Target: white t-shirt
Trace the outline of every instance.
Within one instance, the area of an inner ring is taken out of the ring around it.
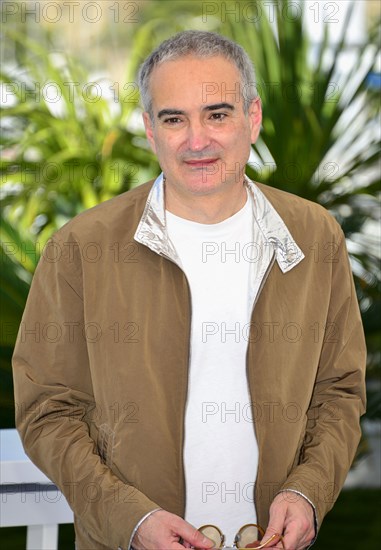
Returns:
[[[219,526],[226,536],[226,543],[231,544],[238,529],[244,524],[257,521],[253,495],[258,463],[258,449],[254,430],[246,370],[246,357],[253,300],[250,290],[250,252],[253,239],[253,221],[252,200],[249,196],[245,206],[233,216],[217,224],[202,224],[187,220],[166,212],[168,233],[178,254],[190,286],[192,307],[190,360],[188,394],[186,407],[184,459],[186,486],[186,500],[185,519],[196,527],[211,523]]]

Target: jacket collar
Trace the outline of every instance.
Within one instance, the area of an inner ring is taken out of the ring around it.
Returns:
[[[294,240],[284,221],[266,197],[252,181],[245,177],[245,184],[252,196],[254,208],[254,218],[260,229],[266,242],[270,244],[275,252],[277,262],[282,272],[285,273],[297,265],[305,256]],[[154,182],[147,200],[144,211],[134,237],[136,241],[146,246],[156,253],[166,257],[180,265],[181,263],[173,244],[169,238],[166,227],[163,173]]]

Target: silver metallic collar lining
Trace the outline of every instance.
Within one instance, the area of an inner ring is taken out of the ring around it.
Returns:
[[[148,197],[143,214],[135,234],[134,239],[152,250],[156,253],[167,257],[176,263],[182,265],[174,246],[170,240],[166,228],[166,221],[164,191],[164,183],[163,174],[161,174],[155,181]]]
[[[285,223],[272,205],[265,196],[252,181],[245,177],[245,184],[253,197],[254,217],[265,239],[275,250],[276,260],[283,273],[287,272],[298,264],[304,258],[304,254],[295,242]],[[174,246],[169,238],[166,227],[164,178],[161,173],[154,183],[147,200],[144,211],[134,237],[136,241],[146,246],[156,253],[170,259],[181,266],[180,260]]]
[[[256,185],[246,177],[245,182],[251,192],[254,199],[254,217],[267,242],[268,242],[274,247],[276,255],[276,260],[283,273],[287,272],[299,263],[305,256],[294,240],[284,221],[270,202]]]

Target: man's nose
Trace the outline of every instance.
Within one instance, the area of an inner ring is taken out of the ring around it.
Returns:
[[[209,146],[211,139],[207,128],[203,125],[201,121],[193,121],[189,123],[188,130],[188,145],[190,150],[196,151],[200,151]]]

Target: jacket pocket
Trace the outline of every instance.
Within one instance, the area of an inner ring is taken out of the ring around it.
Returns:
[[[115,434],[113,430],[106,424],[102,424],[99,429],[98,437],[97,442],[97,447],[98,453],[101,458],[102,462],[110,468],[111,468],[113,461],[113,450],[114,446]]]

